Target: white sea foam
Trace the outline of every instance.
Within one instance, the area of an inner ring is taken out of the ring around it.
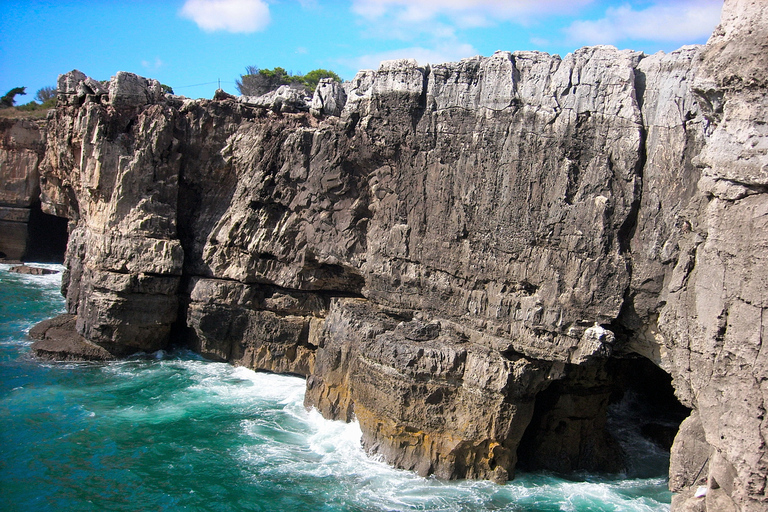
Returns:
[[[18,264],[0,264],[0,272],[5,272],[16,277],[20,281],[29,284],[33,287],[37,287],[47,289],[51,288],[57,290],[61,286],[62,273],[66,268],[60,264],[32,263],[27,264],[27,266],[47,269],[56,271],[56,274],[38,275],[7,272],[13,267],[18,266]]]
[[[290,445],[270,443],[268,428],[256,421],[244,423],[243,427],[259,442],[252,447],[244,447],[241,453],[244,462],[258,466],[271,465],[271,471],[284,474],[286,478],[312,479],[333,478],[338,486],[335,499],[357,503],[362,510],[419,510],[448,511],[474,509],[513,510],[536,510],[536,503],[555,504],[563,511],[606,510],[621,512],[646,512],[667,510],[668,506],[651,498],[631,497],[631,490],[663,484],[663,478],[656,482],[644,480],[601,483],[583,482],[569,482],[553,477],[526,478],[503,485],[472,481],[446,482],[431,478],[421,478],[411,472],[395,469],[365,454],[360,445],[361,432],[358,424],[326,420],[315,410],[305,411],[298,397],[289,398],[287,390],[285,397],[278,400],[286,404],[284,412],[300,422],[293,432]],[[270,380],[276,376],[265,376]]]
[[[329,493],[329,500],[356,503],[361,510],[428,510],[435,511],[474,510],[537,510],[537,504],[545,504],[548,510],[554,505],[561,511],[608,510],[619,512],[655,512],[668,510],[669,506],[650,497],[633,496],[633,491],[663,485],[664,479],[617,480],[613,482],[571,482],[550,476],[526,476],[503,485],[474,481],[445,482],[432,478],[421,478],[411,472],[395,469],[365,454],[360,444],[361,434],[359,424],[325,420],[316,410],[305,411],[299,391],[301,380],[295,380],[288,386],[280,385],[282,377],[258,374],[268,397],[285,406],[281,412],[297,421],[285,431],[284,418],[274,418],[268,422],[255,420],[243,422],[242,427],[254,441],[253,446],[244,446],[240,453],[242,461],[263,471],[266,465],[272,473],[282,474],[284,478],[307,480],[333,478],[335,491]],[[271,442],[270,434],[279,431],[292,435],[281,436],[282,442]]]
[[[36,420],[31,423],[12,422],[8,425],[33,425],[58,435],[54,458],[45,452],[45,443],[26,444],[12,464],[27,468],[30,455],[51,462],[65,452],[65,460],[78,461],[84,446],[101,445],[99,454],[87,458],[109,464],[125,459],[125,467],[79,475],[68,481],[67,471],[52,471],[37,479],[48,483],[51,472],[62,476],[66,490],[85,484],[83,495],[91,499],[95,490],[108,496],[116,486],[142,475],[135,502],[162,504],[172,495],[199,496],[186,503],[187,509],[203,509],[225,496],[224,506],[246,503],[241,509],[266,509],[278,502],[288,510],[401,511],[534,511],[538,510],[647,512],[667,510],[664,478],[575,482],[544,474],[524,474],[503,486],[483,481],[442,481],[393,468],[363,451],[359,424],[329,421],[303,405],[305,381],[299,378],[254,372],[245,368],[207,361],[190,353],[158,351],[117,362],[53,364],[34,381],[10,384],[12,391],[4,396],[2,406]],[[27,284],[50,295],[54,309],[63,302],[58,292],[61,275],[35,276],[7,273],[8,265],[0,265],[0,281]],[[40,294],[31,293],[35,303],[29,307],[40,315]],[[19,329],[7,335],[18,340]],[[23,442],[27,435],[20,431],[17,438]],[[28,378],[26,368],[17,374]],[[113,474],[114,481],[103,476]],[[75,505],[70,510],[84,509]]]
[[[30,344],[31,340],[18,334],[27,332],[36,323],[48,317],[64,312],[64,302],[60,292],[61,282],[61,273],[46,275],[32,275],[8,272],[15,265],[9,264],[0,264],[0,284],[7,295],[6,303],[0,306],[0,316],[5,324],[0,329],[0,344],[8,346],[25,346]],[[64,266],[49,264],[35,264],[42,267],[62,271]],[[45,305],[42,311],[31,305],[41,300]],[[8,300],[12,297],[14,301],[11,309],[5,310],[8,305]]]

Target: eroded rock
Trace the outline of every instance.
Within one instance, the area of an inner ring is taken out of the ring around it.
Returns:
[[[100,361],[113,360],[114,356],[102,347],[90,342],[78,334],[75,329],[76,318],[72,315],[66,314],[41,322],[30,329],[29,336],[36,341],[32,345],[31,350],[38,357],[45,360],[60,361]]]
[[[310,107],[311,113],[316,116],[328,115],[329,116],[340,116],[346,102],[347,96],[342,84],[330,78],[325,78],[320,80],[315,90]]]
[[[32,275],[50,275],[59,273],[59,271],[51,269],[40,267],[24,265],[19,265],[10,268],[9,272]]]
[[[520,441],[534,419],[530,450],[549,470],[609,469],[614,445],[603,434],[610,381],[602,372],[608,359],[640,354],[671,373],[678,398],[694,411],[673,444],[672,486],[683,493],[674,506],[764,508],[766,477],[763,323],[766,284],[765,111],[765,14],[752,1],[729,0],[721,26],[707,46],[650,56],[603,46],[584,48],[562,58],[537,52],[503,52],[430,67],[410,61],[388,61],[339,88],[323,82],[311,106],[303,94],[288,87],[265,97],[190,101],[159,94],[153,81],[120,72],[110,83],[108,98],[75,71],[60,79],[60,94],[74,99],[62,103],[49,122],[42,194],[45,209],[72,219],[65,285],[68,312],[77,315],[76,332],[113,353],[164,348],[174,324],[181,338],[208,356],[260,369],[307,375],[306,402],[328,417],[360,421],[365,448],[396,465],[445,478],[486,478],[502,481],[514,475]],[[707,497],[686,501],[701,455],[708,451]]]
[[[29,237],[29,222],[33,207],[39,202],[40,188],[39,166],[45,150],[45,127],[32,120],[0,118],[0,183],[0,253],[4,259],[20,260],[28,253]]]

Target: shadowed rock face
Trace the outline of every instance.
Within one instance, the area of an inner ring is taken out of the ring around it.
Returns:
[[[44,210],[72,219],[64,284],[71,324],[83,339],[117,355],[166,347],[173,335],[205,355],[254,368],[308,376],[306,402],[330,418],[360,420],[365,447],[398,466],[445,478],[484,478],[502,481],[513,477],[521,438],[531,440],[520,453],[555,470],[616,469],[612,440],[602,432],[612,377],[605,370],[608,359],[640,354],[672,374],[678,398],[694,411],[674,443],[671,481],[681,508],[704,453],[711,510],[731,500],[744,510],[764,510],[766,473],[762,315],[765,292],[765,114],[765,18],[756,2],[727,1],[723,23],[707,46],[650,56],[608,47],[585,48],[563,58],[535,52],[507,52],[424,68],[411,61],[384,62],[378,70],[361,72],[343,88],[326,82],[312,100],[284,97],[192,100],[162,95],[157,82],[121,72],[106,86],[75,71],[59,78],[59,106],[48,122],[48,146],[42,169]]]
[[[0,186],[0,258],[19,260],[26,256],[29,239],[29,224],[33,207],[39,202],[40,188],[38,167],[44,151],[44,133],[39,124],[31,120],[0,118],[0,175],[2,179]]]

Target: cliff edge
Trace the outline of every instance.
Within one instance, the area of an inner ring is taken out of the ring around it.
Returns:
[[[766,86],[768,20],[759,1],[728,0],[721,24],[706,45],[651,56],[605,46],[583,48],[563,58],[536,52],[503,52],[441,65],[420,66],[414,61],[389,61],[343,85],[324,82],[310,101],[278,92],[269,97],[192,100],[163,94],[158,82],[122,72],[105,85],[75,71],[59,77],[58,106],[47,122],[47,149],[41,166],[43,211],[71,219],[64,283],[69,324],[95,354],[94,345],[114,356],[163,348],[173,341],[184,342],[203,355],[264,370],[307,376],[306,402],[330,418],[359,420],[365,447],[395,465],[444,478],[512,479],[518,462],[560,471],[622,469],[604,425],[610,393],[623,374],[650,361],[671,376],[677,398],[691,411],[673,442],[670,478],[676,509],[765,511],[768,470],[765,347],[768,152]],[[692,496],[699,485],[708,488],[705,498]]]

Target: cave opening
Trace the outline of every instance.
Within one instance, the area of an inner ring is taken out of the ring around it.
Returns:
[[[669,468],[670,448],[681,423],[691,412],[676,399],[670,376],[645,357],[633,356],[620,359],[612,359],[568,367],[564,378],[554,383],[536,396],[533,415],[518,447],[518,468],[524,471],[550,471],[566,476],[587,473],[608,473],[625,475],[630,478],[646,478],[666,476]]]
[[[636,356],[627,358],[609,360],[608,364],[609,370],[614,376],[614,389],[607,411],[607,429],[611,436],[619,442],[623,452],[627,474],[633,477],[642,478],[668,475],[670,450],[681,423],[690,415],[691,410],[680,403],[675,395],[671,376],[645,357]]]
[[[30,209],[29,221],[27,227],[28,232],[26,249],[21,259],[30,262],[53,263],[63,263],[68,240],[68,219],[44,213],[41,208],[40,202],[36,202]]]

